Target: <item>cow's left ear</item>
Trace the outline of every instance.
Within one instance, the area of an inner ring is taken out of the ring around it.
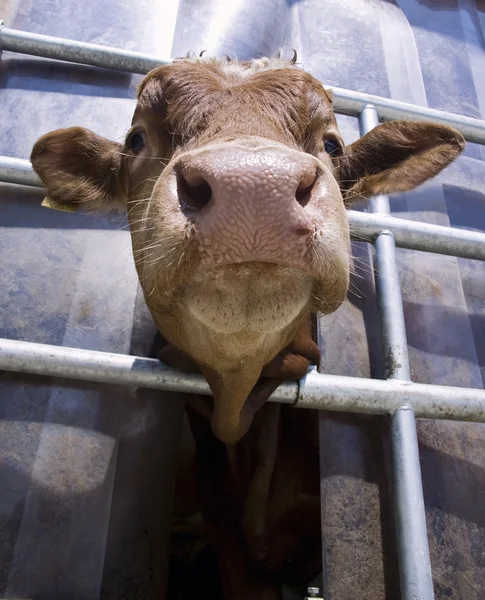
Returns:
[[[337,176],[345,202],[349,202],[374,195],[409,191],[435,176],[455,159],[464,150],[465,140],[459,132],[449,127],[423,122],[392,121],[377,127],[348,147],[340,160]]]
[[[41,137],[34,146],[31,155],[32,165],[46,187],[50,198],[58,202],[75,206],[82,209],[107,211],[124,208],[126,195],[121,181],[122,149],[121,144],[110,141],[86,129],[79,127],[56,130]]]

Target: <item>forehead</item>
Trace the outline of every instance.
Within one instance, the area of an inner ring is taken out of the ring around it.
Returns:
[[[316,79],[293,63],[279,59],[262,58],[244,62],[218,59],[183,59],[151,71],[139,87],[137,112],[150,113],[166,117],[174,128],[190,135],[190,128],[208,124],[212,119],[230,121],[234,128],[238,121],[248,123],[248,118],[280,125],[295,134],[310,123],[315,127],[335,124],[330,96]]]

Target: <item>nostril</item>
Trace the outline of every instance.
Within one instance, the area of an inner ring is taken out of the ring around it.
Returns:
[[[295,193],[296,201],[304,208],[308,203],[310,199],[312,191],[316,182],[317,178],[316,176],[312,178],[311,183],[308,183],[308,178],[303,179],[300,183]]]
[[[208,182],[203,177],[199,176],[190,178],[190,183],[187,179],[181,172],[177,179],[177,189],[179,201],[182,208],[189,211],[200,211],[209,203],[212,197],[212,190]]]

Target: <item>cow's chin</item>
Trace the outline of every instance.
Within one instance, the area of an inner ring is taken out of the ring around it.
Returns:
[[[188,311],[203,324],[213,331],[223,334],[235,334],[240,332],[255,333],[274,333],[283,329],[293,322],[309,305],[312,292],[313,280],[311,276],[296,268],[264,263],[250,262],[240,264],[230,265],[198,273],[184,286],[183,303]]]

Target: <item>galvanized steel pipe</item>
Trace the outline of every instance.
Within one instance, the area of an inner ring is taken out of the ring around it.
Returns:
[[[211,394],[207,381],[200,376],[182,373],[157,360],[125,355],[12,340],[0,338],[0,370],[10,371],[112,384],[151,388],[184,393]],[[294,382],[281,385],[275,397],[275,401],[292,404],[297,400],[298,384]]]
[[[485,422],[485,390],[422,384],[408,382],[377,380],[320,374],[315,371],[310,373],[300,382],[288,382],[281,385],[271,397],[270,401],[296,405],[302,408],[370,414],[389,414],[405,403],[412,404],[417,415],[425,418]],[[38,375],[96,382],[125,386],[133,386],[186,393],[210,394],[209,386],[201,376],[184,374],[155,359],[5,339],[0,339],[0,370]]]
[[[354,211],[348,211],[348,215],[352,239],[374,242],[377,236],[384,231],[391,231],[395,239],[396,246],[404,248],[452,256],[481,260],[485,260],[485,233],[471,230],[449,227],[397,218],[387,214],[377,213],[366,213]]]
[[[433,582],[428,541],[425,510],[422,487],[422,481],[415,415],[412,406],[404,404],[391,416],[391,446],[395,449],[392,455],[392,476],[394,509],[398,532],[397,537],[402,600],[430,600],[434,598]]]
[[[399,119],[432,122],[453,127],[460,131],[467,141],[485,145],[485,121],[465,116],[402,102],[387,98],[335,87],[329,87],[333,97],[335,112],[351,116],[359,116],[364,109],[366,105],[373,105],[377,109],[380,120],[387,121]]]
[[[21,31],[0,26],[0,51],[4,50],[41,57],[106,68],[133,73],[144,74],[156,67],[170,63],[172,59],[162,58],[137,52],[44,35]]]
[[[400,289],[398,268],[396,260],[394,235],[389,231],[385,231],[377,236],[375,243],[375,255],[374,259],[376,291],[379,302],[379,313],[383,345],[383,353],[385,361],[385,378],[390,379],[411,380],[404,315]]]
[[[42,182],[33,169],[31,163],[27,160],[2,156],[0,156],[0,182],[10,183],[35,187],[43,187]]]
[[[391,416],[391,439],[392,481],[401,590],[402,600],[434,600],[434,591],[426,523],[426,517],[422,484],[415,416],[411,405],[401,405]],[[385,365],[385,378],[391,380],[410,381],[411,377],[405,324],[394,238],[393,234],[388,231],[379,233],[375,241],[375,274]],[[363,110],[359,120],[362,136],[378,125],[378,112],[374,106],[368,104]],[[371,200],[370,209],[377,213],[390,214],[388,196],[380,196]]]
[[[399,408],[407,404],[412,405],[417,416],[423,418],[464,421],[485,422],[485,390],[415,383],[396,380],[380,380],[338,376],[311,372],[300,383],[300,389],[296,406],[301,408],[368,414],[391,414]]]
[[[169,58],[156,56],[61,38],[31,33],[0,26],[0,50],[5,50],[49,58],[143,74],[155,67],[172,62]],[[473,118],[397,101],[390,99],[336,87],[329,87],[334,99],[334,110],[338,113],[358,117],[368,103],[376,107],[382,120],[404,119],[409,120],[429,121],[455,127],[461,132],[468,141],[485,145],[485,121]]]
[[[387,230],[392,232],[398,247],[480,260],[485,260],[485,233],[424,223],[423,222],[401,219],[385,214],[359,212],[349,210],[348,215],[352,238],[357,241],[363,241],[374,242],[378,234]],[[42,187],[42,183],[33,170],[31,163],[27,160],[0,156],[0,181],[36,187]]]

